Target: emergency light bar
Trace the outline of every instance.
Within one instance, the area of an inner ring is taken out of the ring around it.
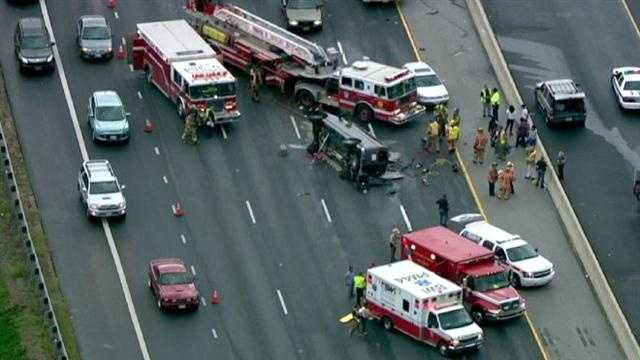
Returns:
[[[390,82],[409,74],[409,70],[408,69],[404,69],[395,74],[389,75],[385,77],[385,81]]]

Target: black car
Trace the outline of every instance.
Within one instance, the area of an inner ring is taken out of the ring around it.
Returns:
[[[14,42],[17,59],[21,71],[26,70],[33,70],[37,71],[48,70],[52,70],[55,66],[52,48],[54,44],[51,40],[42,19],[38,18],[24,18],[19,20],[15,30]]]
[[[575,82],[569,79],[562,79],[560,80],[552,80],[540,82],[536,85],[535,92],[536,105],[544,118],[545,122],[548,126],[558,124],[576,124],[584,127],[586,119],[585,94]]]

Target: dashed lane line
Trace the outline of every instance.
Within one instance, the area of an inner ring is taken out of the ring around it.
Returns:
[[[168,178],[165,176],[163,176],[163,182],[166,184],[168,184]]]
[[[154,151],[156,155],[160,155],[160,152],[158,147],[156,145],[154,148]]]
[[[220,125],[220,128],[222,133],[223,139],[227,140],[226,139],[228,138],[224,125]]]
[[[183,244],[186,244],[187,242],[186,238],[184,234],[181,234],[180,237]]]
[[[294,117],[292,116],[290,116],[290,119],[295,131],[296,135],[298,139],[301,139],[301,136],[296,122]]]
[[[346,56],[346,55],[340,42],[341,41],[337,41],[337,43],[338,49],[340,53],[344,64],[347,65],[348,63]]]
[[[217,339],[218,337],[218,335],[215,329],[216,328],[212,328],[211,330],[213,337]]]
[[[250,202],[247,200],[246,199],[245,204],[246,206],[250,216],[251,220],[253,224],[256,224],[256,219],[253,212]]]
[[[197,275],[196,270],[195,272],[195,268],[192,264],[190,267],[191,271],[194,276]]]
[[[403,205],[400,205],[400,210],[405,223],[409,232],[413,231],[412,228],[412,226],[407,215],[407,213]]]
[[[142,95],[140,91],[137,91],[137,96],[141,101],[143,97],[142,96]]]
[[[324,199],[321,199],[321,203],[326,216],[328,222],[331,223],[332,223],[332,218],[329,212],[328,208]]]
[[[288,311],[281,292],[279,289],[276,289],[279,300],[283,311],[284,315],[288,315]]]

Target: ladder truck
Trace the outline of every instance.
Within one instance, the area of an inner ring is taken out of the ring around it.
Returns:
[[[270,22],[237,6],[229,4],[214,4],[206,0],[188,0],[185,10],[187,20],[215,50],[222,54],[223,62],[247,73],[253,68],[261,72],[265,84],[279,88],[281,92],[294,95],[296,101],[307,107],[319,102],[325,109],[353,115],[362,122],[368,122],[374,119],[401,125],[424,113],[425,108],[417,102],[416,84],[412,73],[408,70],[377,63],[365,58],[347,66],[339,67],[338,51],[334,48],[325,49]]]

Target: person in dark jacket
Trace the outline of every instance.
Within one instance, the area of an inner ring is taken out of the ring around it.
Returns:
[[[537,175],[536,186],[538,186],[542,189],[544,189],[544,179],[547,168],[547,164],[542,156],[536,163]]]
[[[445,228],[447,225],[448,214],[449,208],[449,204],[447,199],[446,194],[436,201],[436,203],[438,207],[440,218],[440,225],[444,226]]]

